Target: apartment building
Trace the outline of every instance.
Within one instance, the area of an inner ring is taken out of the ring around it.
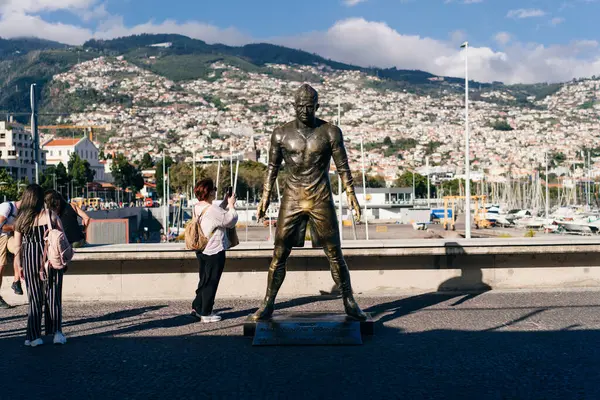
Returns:
[[[55,138],[45,143],[42,147],[47,153],[47,165],[57,165],[62,162],[68,168],[68,161],[73,153],[78,154],[81,159],[88,161],[92,170],[95,171],[94,181],[105,181],[105,166],[98,160],[99,151],[95,144],[87,137],[83,137],[74,139],[64,138]]]
[[[23,125],[11,122],[0,121],[0,168],[5,168],[15,180],[21,180],[25,179],[31,182],[35,182],[35,166],[33,141],[31,133],[25,130]],[[40,148],[40,161],[39,172],[41,174],[46,165],[45,152]]]

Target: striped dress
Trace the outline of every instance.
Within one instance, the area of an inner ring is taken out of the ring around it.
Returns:
[[[50,268],[47,281],[42,281],[40,274],[44,248],[44,236],[48,225],[33,226],[31,231],[22,237],[21,259],[24,272],[29,304],[28,318],[26,339],[32,341],[42,337],[42,313],[44,311],[46,335],[53,334],[61,331],[62,317],[62,292],[63,272]]]

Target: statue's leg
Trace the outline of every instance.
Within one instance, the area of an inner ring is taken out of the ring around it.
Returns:
[[[289,256],[294,245],[294,240],[298,234],[297,230],[302,226],[302,222],[307,218],[300,210],[295,209],[285,201],[280,210],[275,238],[273,258],[269,268],[266,294],[262,304],[258,310],[253,314],[252,319],[257,320],[270,318],[274,310],[274,303],[279,290],[285,278],[286,272],[286,263]]]
[[[334,281],[342,293],[345,310],[348,315],[356,319],[363,320],[367,318],[366,314],[362,311],[354,299],[353,294],[349,270],[347,264],[344,259],[341,247],[340,237],[335,210],[333,204],[325,204],[321,207],[317,207],[312,210],[310,219],[319,235],[320,242],[328,259],[332,276]]]
[[[273,315],[275,300],[279,290],[285,278],[286,272],[286,262],[291,252],[291,248],[283,244],[275,246],[273,258],[269,268],[266,294],[262,304],[258,310],[252,315],[253,320],[268,319]]]
[[[363,320],[367,318],[366,314],[362,311],[354,299],[349,270],[342,253],[341,245],[325,241],[323,243],[325,253],[329,261],[332,276],[334,281],[342,293],[344,306],[346,314],[356,319]]]

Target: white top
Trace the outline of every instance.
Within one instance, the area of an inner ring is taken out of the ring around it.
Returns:
[[[5,223],[0,225],[0,236],[5,236],[9,234],[9,232],[5,232],[1,231],[1,227],[5,225],[14,225],[17,217],[18,211],[15,202],[5,202],[0,204],[0,215],[6,218]]]
[[[200,204],[195,204],[195,214],[199,218],[202,231],[209,239],[206,247],[202,253],[206,255],[214,255],[228,248],[230,244],[226,234],[226,229],[235,227],[238,220],[238,215],[235,209],[225,210],[218,205],[214,205],[208,206]],[[200,218],[201,213],[208,207],[209,207],[205,214]],[[211,233],[213,233],[211,238]]]

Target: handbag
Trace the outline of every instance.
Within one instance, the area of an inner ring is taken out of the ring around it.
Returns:
[[[228,249],[232,248],[236,246],[240,243],[236,228],[237,227],[232,227],[234,228],[230,228],[226,229],[226,233],[230,244]]]

